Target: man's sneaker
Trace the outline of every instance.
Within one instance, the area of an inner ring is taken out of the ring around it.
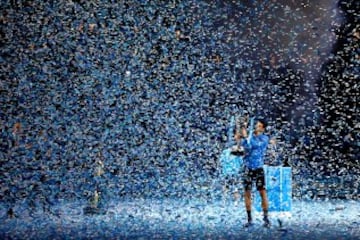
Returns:
[[[264,217],[263,221],[264,219],[264,225],[263,226],[267,228],[270,228],[271,224],[268,218],[269,217]]]
[[[249,227],[253,226],[253,222],[251,221],[249,221],[245,224],[244,225],[245,228],[249,228]]]

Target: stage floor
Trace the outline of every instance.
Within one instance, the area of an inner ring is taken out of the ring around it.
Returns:
[[[203,200],[167,200],[141,200],[115,201],[108,203],[105,209],[107,213],[103,215],[84,215],[83,212],[86,202],[68,203],[59,204],[46,211],[39,207],[32,211],[24,204],[19,204],[14,207],[15,218],[9,218],[5,206],[0,206],[0,229],[1,239],[308,239],[360,239],[360,202],[352,200],[310,201],[293,201],[292,212],[282,213],[269,212],[272,224],[271,228],[267,229],[262,226],[262,213],[254,212],[255,225],[249,229],[242,227],[246,219],[246,215],[242,201],[238,203],[231,200],[220,200],[211,202]]]

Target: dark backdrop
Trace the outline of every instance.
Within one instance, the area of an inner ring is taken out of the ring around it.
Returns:
[[[10,201],[26,198],[31,199],[37,194],[47,194],[55,199],[88,197],[97,187],[111,196],[182,196],[188,194],[203,194],[216,179],[219,168],[219,156],[228,141],[227,132],[231,116],[245,110],[253,116],[265,116],[269,121],[269,135],[277,138],[283,161],[293,166],[295,177],[356,176],[359,164],[358,87],[359,24],[356,15],[359,5],[353,1],[245,1],[2,1],[1,12],[0,105],[1,137],[1,197]],[[102,177],[94,177],[100,161],[104,163]]]

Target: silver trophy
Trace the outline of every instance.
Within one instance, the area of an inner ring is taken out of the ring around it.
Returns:
[[[233,155],[240,156],[244,156],[245,154],[245,150],[243,146],[241,144],[240,138],[235,137],[238,136],[241,134],[241,129],[243,128],[247,129],[248,128],[249,116],[247,115],[242,115],[237,117],[236,116],[235,126],[235,130],[234,132],[236,143],[235,145],[231,147],[231,154]]]

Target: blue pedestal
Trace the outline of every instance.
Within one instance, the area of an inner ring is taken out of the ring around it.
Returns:
[[[292,199],[292,188],[291,171],[291,167],[282,167],[264,166],[265,174],[265,181],[267,192],[268,199],[269,203],[269,211],[280,212],[287,212],[291,211]],[[255,201],[254,206],[257,211],[262,211],[261,204],[261,198],[257,192],[253,195],[255,195]]]
[[[220,166],[221,170],[220,175],[223,177],[233,175],[238,175],[241,168],[243,164],[243,160],[241,156],[236,156],[231,154],[231,148],[226,148],[222,153],[220,157]]]

